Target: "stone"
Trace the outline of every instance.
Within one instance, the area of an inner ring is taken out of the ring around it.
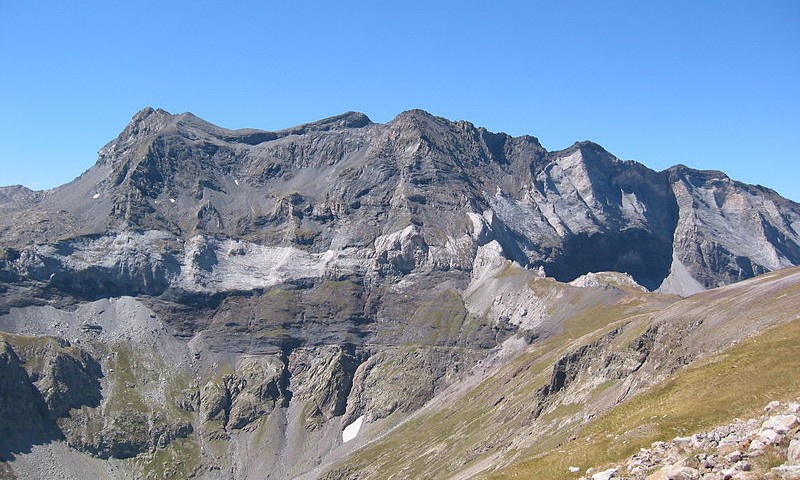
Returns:
[[[758,439],[754,439],[750,444],[748,451],[752,454],[759,454],[763,451],[766,446],[766,444],[760,440]]]
[[[700,472],[693,468],[685,466],[675,465],[666,465],[648,477],[648,480],[696,480],[700,479]]]
[[[800,466],[792,465],[793,466],[785,465],[782,466],[771,468],[771,473],[778,477],[779,479],[784,480],[800,480]]]
[[[704,473],[701,477],[702,480],[724,480],[724,479],[723,475],[717,472],[706,472],[708,473]]]
[[[775,445],[779,444],[782,440],[784,436],[776,431],[771,429],[764,429],[756,435],[756,440],[766,445]]]
[[[796,437],[791,440],[788,447],[787,456],[787,465],[800,465],[800,438]]]
[[[772,400],[764,408],[764,412],[768,414],[775,412],[780,408],[781,404],[779,401]]]
[[[725,480],[731,479],[737,472],[734,467],[728,467],[730,468],[726,468],[719,470],[719,472]]]
[[[613,478],[618,478],[619,469],[615,467],[593,474],[591,478],[593,480],[609,480]]]
[[[742,458],[742,453],[738,451],[734,451],[725,456],[725,458],[728,462],[733,463],[740,461]]]
[[[793,415],[782,415],[774,416],[765,421],[762,425],[762,430],[772,430],[780,434],[785,434],[793,428],[800,424],[800,420],[797,416],[792,414]]]

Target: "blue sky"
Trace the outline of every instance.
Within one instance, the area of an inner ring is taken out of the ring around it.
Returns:
[[[765,185],[798,202],[800,195],[800,1],[481,1],[330,2],[82,1],[73,2],[0,0],[0,185],[21,183],[39,190],[67,182],[95,163],[97,150],[118,134],[137,111],[149,105],[177,113],[189,111],[223,127],[279,129],[352,110],[362,111],[378,122],[386,122],[402,111],[417,107],[454,120],[465,119],[494,131],[535,135],[548,150],[562,149],[579,140],[594,140],[622,159],[634,159],[658,170],[680,162],[695,168],[723,170],[737,180]]]

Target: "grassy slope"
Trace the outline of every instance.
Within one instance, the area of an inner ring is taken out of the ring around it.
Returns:
[[[697,362],[669,380],[585,423],[587,412],[579,405],[567,402],[556,404],[532,424],[530,411],[535,391],[549,380],[554,361],[567,352],[594,339],[618,325],[624,328],[613,346],[623,350],[632,339],[643,332],[665,304],[662,297],[651,303],[639,296],[625,297],[611,307],[585,309],[565,322],[562,334],[534,344],[525,354],[506,365],[454,403],[411,419],[392,433],[354,453],[343,472],[359,472],[359,477],[392,478],[444,478],[498,464],[509,465],[502,471],[481,476],[532,478],[573,478],[566,466],[588,467],[621,460],[655,440],[671,438],[758,411],[769,400],[800,396],[800,385],[794,373],[800,365],[800,321],[774,328],[742,342],[724,353]],[[731,315],[733,324],[761,314],[759,324],[764,323],[764,317],[775,316],[774,324],[797,318],[795,306],[800,295],[800,281],[776,288],[773,280],[785,278],[786,273],[776,273],[742,287],[686,299],[666,309],[660,318],[679,322],[682,315],[698,316],[699,308],[736,308]],[[592,387],[588,400],[614,398],[622,387],[621,380],[611,380]]]
[[[584,307],[570,307],[579,313],[563,323],[560,334],[535,343],[527,352],[507,365],[471,391],[460,401],[434,412],[416,417],[405,423],[393,433],[355,453],[348,463],[352,470],[371,473],[373,478],[443,478],[481,461],[496,448],[504,446],[513,440],[517,426],[528,421],[530,417],[530,402],[537,389],[549,382],[553,362],[570,349],[574,339],[581,338],[588,342],[631,318],[639,317],[664,305],[663,298],[653,297],[651,302],[639,294],[624,297],[612,305],[600,305],[583,301],[584,290],[569,287],[570,292],[561,299],[574,304],[586,303]],[[534,281],[529,287],[541,296],[549,295],[551,289],[565,289],[564,285],[545,279]]]
[[[670,379],[618,406],[581,429],[577,437],[554,450],[538,455],[534,452],[528,452],[531,456],[487,478],[523,478],[570,479],[576,476],[568,472],[567,467],[572,465],[584,468],[622,461],[643,447],[657,440],[667,440],[729,422],[738,417],[757,416],[768,401],[793,399],[800,395],[800,341],[800,320],[773,328],[699,364],[688,367]]]

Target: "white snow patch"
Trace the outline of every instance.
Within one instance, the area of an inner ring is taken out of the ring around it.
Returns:
[[[342,432],[342,439],[345,443],[355,438],[360,430],[363,423],[364,416],[362,415],[353,422],[344,428]]]
[[[94,194],[92,198],[95,199],[99,198],[101,196],[99,195],[101,194],[98,193]]]
[[[169,199],[171,203],[175,203],[176,200],[172,198]]]
[[[234,182],[238,187],[239,183],[237,179],[234,179]]]

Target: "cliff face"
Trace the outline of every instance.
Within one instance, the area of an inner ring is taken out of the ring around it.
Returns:
[[[221,129],[187,113],[178,115],[148,108],[138,113],[118,137],[101,149],[97,164],[69,184],[41,193],[11,186],[0,190],[0,330],[15,333],[3,341],[1,407],[31,420],[18,429],[41,432],[0,452],[22,468],[41,446],[63,440],[79,458],[131,459],[124,469],[131,476],[195,474],[205,478],[294,477],[348,453],[359,442],[342,442],[342,427],[383,425],[390,428],[486,365],[498,365],[577,322],[593,332],[597,310],[647,298],[645,311],[657,311],[678,298],[642,292],[646,290],[687,295],[800,263],[800,206],[766,189],[737,183],[718,172],[702,172],[679,166],[658,173],[638,163],[619,160],[596,144],[582,141],[562,151],[548,152],[532,136],[514,137],[412,110],[383,125],[354,112],[277,132]],[[595,366],[588,361],[617,340],[612,336],[562,359],[559,376],[538,393],[542,410],[586,369],[607,369],[609,377],[636,373],[642,351],[631,348],[608,365]],[[88,462],[99,477],[115,477],[108,464]],[[24,334],[47,346],[31,354]],[[33,369],[32,357],[54,358]]]
[[[168,289],[188,290],[186,274],[208,278],[225,269],[235,255],[237,265],[253,265],[249,252],[284,255],[292,260],[285,277],[316,277],[345,274],[387,276],[430,271],[470,271],[477,247],[496,239],[505,257],[566,282],[593,270],[627,272],[648,289],[684,292],[726,284],[800,262],[799,206],[766,189],[739,184],[718,172],[700,172],[680,166],[656,173],[637,163],[620,161],[597,145],[584,141],[562,151],[546,152],[535,138],[495,134],[462,121],[454,123],[417,110],[406,112],[385,125],[373,124],[363,114],[351,113],[278,132],[220,129],[189,114],[173,115],[161,110],[144,109],[118,137],[101,150],[97,164],[73,182],[48,192],[4,194],[0,224],[2,246],[26,251],[23,259],[11,267],[42,281],[54,273],[105,275],[113,294],[134,293],[159,294]],[[249,284],[223,287],[247,289],[285,280],[273,274],[270,278],[253,279]],[[104,259],[75,266],[75,251],[88,251]],[[73,286],[95,295],[100,285]],[[132,240],[131,235],[158,237]]]

